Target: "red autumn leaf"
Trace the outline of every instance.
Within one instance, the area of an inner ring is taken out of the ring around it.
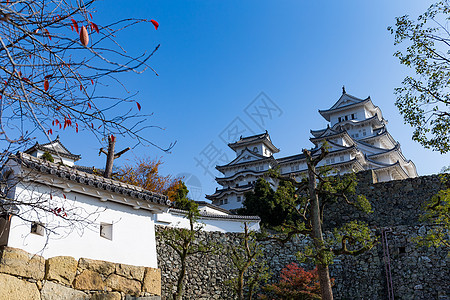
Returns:
[[[88,106],[91,110],[91,105],[88,101]]]
[[[113,135],[111,135],[110,138],[113,143],[115,140],[115,136]]]
[[[139,112],[141,109],[141,105],[137,102],[136,102]]]
[[[50,40],[52,39],[50,35],[48,30],[46,29],[43,30],[45,31],[47,35]]]
[[[154,25],[156,31],[158,29],[159,25],[159,23],[155,20],[154,21],[153,19],[149,21]]]
[[[61,106],[59,106],[55,109],[58,110],[59,110],[63,107]]]
[[[50,135],[52,134],[52,129],[50,129],[46,132]]]
[[[78,34],[79,32],[78,25],[76,21],[72,18],[71,20],[73,24],[73,26]]]
[[[48,91],[49,87],[49,83],[47,79],[45,79],[44,84],[44,90],[47,91]]]
[[[99,125],[97,129],[100,129],[102,125],[101,123],[100,126]]]
[[[89,36],[87,30],[85,26],[82,26],[80,30],[80,42],[85,46],[87,46],[89,42]]]
[[[31,58],[31,53],[29,56],[30,60]]]
[[[71,29],[72,32],[74,29],[73,25],[70,25]]]
[[[91,22],[90,21],[91,29],[97,31],[95,32],[99,33],[99,29],[97,25],[95,23]]]
[[[59,129],[63,128],[62,127],[61,122],[59,125]]]
[[[58,124],[56,125],[60,124],[58,119],[55,119],[55,124]]]
[[[50,194],[50,198],[52,201],[52,194]]]
[[[63,195],[63,196],[66,200],[66,195],[64,194]]]
[[[92,129],[94,129],[94,124],[92,122],[91,125]]]
[[[93,79],[89,79],[91,80],[91,84],[94,85],[94,83]]]
[[[78,133],[78,127],[76,127],[76,133]]]
[[[90,18],[93,19],[92,15],[93,14],[89,13]]]
[[[83,86],[81,84],[80,87],[80,91],[82,91]]]
[[[54,126],[55,125],[55,121],[52,121],[52,126]]]
[[[26,77],[22,77],[22,80],[26,82],[30,82],[30,80]]]

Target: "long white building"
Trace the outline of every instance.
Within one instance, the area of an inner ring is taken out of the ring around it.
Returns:
[[[400,145],[389,133],[386,126],[387,122],[384,118],[379,107],[375,106],[370,98],[360,99],[346,93],[344,88],[343,93],[337,102],[330,108],[326,110],[318,110],[322,117],[329,122],[326,128],[318,130],[311,130],[312,136],[310,140],[314,145],[312,152],[317,152],[323,143],[328,142],[330,154],[318,165],[331,165],[338,173],[357,172],[370,169],[374,170],[378,182],[403,179],[418,176],[414,163],[403,156]],[[210,195],[206,195],[213,203],[227,209],[235,209],[241,207],[245,192],[252,190],[255,182],[260,177],[269,169],[279,167],[281,174],[294,174],[299,180],[306,169],[306,160],[303,154],[279,158],[275,158],[274,154],[278,153],[279,149],[273,145],[267,130],[265,133],[248,137],[242,137],[236,142],[228,145],[236,154],[236,158],[228,164],[215,167],[225,176],[215,179],[222,187]]]

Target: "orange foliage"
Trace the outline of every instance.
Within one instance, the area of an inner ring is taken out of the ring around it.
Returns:
[[[136,159],[135,165],[126,165],[120,168],[114,176],[113,178],[122,182],[138,186],[150,191],[166,195],[173,202],[178,189],[183,185],[181,178],[176,178],[171,175],[163,176],[159,174],[159,168],[163,163],[160,158],[151,159],[149,158]]]

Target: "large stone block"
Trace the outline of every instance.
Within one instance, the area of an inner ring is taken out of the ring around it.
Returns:
[[[149,268],[145,268],[145,275],[143,280],[142,291],[156,295],[161,295],[161,270],[159,269]]]
[[[145,269],[144,267],[128,265],[124,264],[117,264],[116,267],[115,273],[119,275],[123,276],[129,279],[136,279],[134,280],[142,281],[144,277]]]
[[[122,298],[122,297],[121,293],[117,292],[111,292],[109,293],[97,293],[92,295],[91,300],[121,300]]]
[[[39,280],[43,280],[45,273],[45,260],[42,256],[34,255],[20,249],[13,248],[9,247],[4,247],[1,252],[0,265],[0,273],[4,273]]]
[[[116,264],[110,262],[98,260],[94,260],[85,258],[80,258],[78,263],[78,267],[82,270],[86,269],[97,272],[98,273],[103,275],[108,276],[114,272],[116,268]]]
[[[106,286],[111,289],[115,291],[118,291],[123,292],[126,294],[134,295],[138,295],[141,291],[141,283],[138,281],[125,278],[116,274],[111,274],[106,280]]]
[[[90,270],[85,270],[75,277],[74,286],[76,289],[83,290],[105,290],[105,283],[103,280],[102,276],[98,273],[94,271]]]
[[[38,288],[37,288],[36,284],[19,279],[13,276],[4,274],[0,274],[0,299],[5,300],[39,300],[41,299]]]
[[[75,277],[77,269],[78,262],[72,257],[66,256],[60,256],[56,257],[50,258],[46,261],[46,272],[45,279],[50,280],[55,280],[61,283],[71,285]]]
[[[50,281],[46,281],[43,286],[41,293],[41,300],[80,300],[89,299],[89,296],[85,293]]]

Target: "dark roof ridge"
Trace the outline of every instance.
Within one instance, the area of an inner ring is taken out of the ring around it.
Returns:
[[[81,184],[92,186],[101,189],[120,194],[128,195],[134,198],[163,205],[169,206],[171,203],[167,196],[149,191],[137,186],[125,183],[115,180],[84,172],[67,166],[49,162],[35,157],[23,152],[17,152],[16,156],[11,154],[10,158],[22,164],[26,167],[42,173],[46,173],[55,176],[57,176],[70,181],[75,181]]]

